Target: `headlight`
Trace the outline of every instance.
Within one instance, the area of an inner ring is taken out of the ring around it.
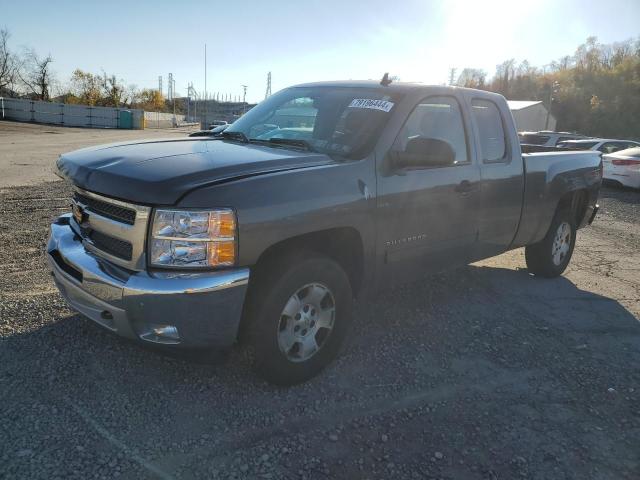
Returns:
[[[235,264],[236,256],[236,220],[234,212],[229,209],[219,209],[211,211],[195,211],[155,210],[151,233],[150,262],[152,266],[169,267],[210,267],[231,266]]]

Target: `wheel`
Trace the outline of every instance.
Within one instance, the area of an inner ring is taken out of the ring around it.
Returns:
[[[305,253],[291,258],[280,267],[264,269],[269,273],[259,275],[250,295],[249,341],[254,353],[254,365],[258,373],[267,380],[278,385],[291,385],[303,382],[315,376],[336,357],[350,325],[352,310],[352,292],[349,280],[343,269],[332,259],[312,253]]]
[[[548,278],[553,278],[562,274],[569,264],[574,249],[576,237],[576,227],[575,220],[570,209],[560,209],[557,212],[545,237],[540,242],[525,247],[525,253],[526,263],[529,271],[536,275]]]

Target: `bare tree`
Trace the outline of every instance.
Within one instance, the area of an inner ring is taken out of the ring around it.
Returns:
[[[0,29],[0,91],[11,88],[15,83],[17,71],[19,64],[18,58],[9,50],[8,43],[10,36],[10,32],[6,29]]]
[[[106,106],[118,107],[127,100],[126,95],[125,87],[122,81],[118,81],[115,75],[107,76],[106,72],[103,71],[101,82],[101,86],[103,91],[103,96]]]
[[[45,57],[39,57],[34,50],[27,50],[25,56],[25,61],[21,69],[18,70],[18,76],[28,91],[39,100],[47,101],[50,97],[50,91],[53,80],[53,74],[51,70],[51,64],[53,60],[50,54]]]
[[[494,89],[506,97],[509,97],[510,86],[512,81],[515,76],[515,59],[510,59],[496,66],[496,73],[494,79]]]
[[[461,73],[457,80],[456,85],[470,88],[477,88],[482,89],[485,87],[485,83],[487,74],[486,72],[480,69],[472,68],[464,68]]]

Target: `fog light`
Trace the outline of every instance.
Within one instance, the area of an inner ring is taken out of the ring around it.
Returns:
[[[148,341],[158,343],[175,344],[180,342],[180,336],[176,326],[168,325],[150,325],[144,333],[140,334],[141,338]]]

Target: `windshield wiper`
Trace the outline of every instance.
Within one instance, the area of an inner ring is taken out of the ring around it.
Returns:
[[[269,142],[274,144],[292,146],[302,148],[306,150],[311,152],[315,151],[311,145],[307,141],[302,139],[280,138],[269,138]]]
[[[221,134],[222,137],[227,139],[236,140],[240,141],[244,143],[249,143],[249,140],[245,134],[241,131],[232,131],[224,130]]]

